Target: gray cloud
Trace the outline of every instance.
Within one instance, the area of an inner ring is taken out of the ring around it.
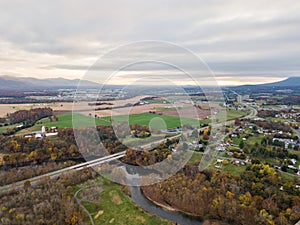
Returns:
[[[178,0],[154,1],[135,0],[131,1],[120,0],[104,1],[14,1],[2,0],[0,4],[0,61],[3,65],[0,74],[7,74],[32,75],[37,77],[65,75],[71,77],[80,76],[100,56],[121,44],[143,40],[161,40],[173,42],[183,46],[194,52],[204,60],[219,77],[230,76],[268,76],[283,77],[300,75],[300,64],[298,60],[300,56],[300,2],[289,0],[237,1],[205,1],[191,0],[187,2]],[[166,52],[164,48],[157,50],[160,54],[171,55],[176,53]],[[161,70],[161,67],[153,67],[152,70]],[[135,55],[128,55],[134,59]]]

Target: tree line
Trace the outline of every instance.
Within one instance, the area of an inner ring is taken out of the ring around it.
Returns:
[[[248,167],[247,170],[237,177],[227,173],[217,171],[207,170],[201,173],[196,166],[186,166],[179,172],[172,177],[160,183],[149,186],[142,187],[143,193],[151,199],[162,204],[167,205],[186,213],[206,219],[215,219],[224,221],[230,224],[251,225],[255,224],[282,225],[291,225],[296,223],[300,218],[300,190],[296,186],[297,182],[283,182],[281,175],[268,165],[260,164],[253,164]]]
[[[84,169],[84,170],[63,175],[57,180],[52,180],[46,178],[34,187],[29,182],[25,182],[24,187],[20,190],[12,190],[8,193],[4,193],[0,194],[0,223],[3,225],[51,225],[55,224],[76,225],[86,224],[86,215],[73,197],[73,186],[94,178],[96,177],[96,173],[91,169]]]
[[[50,107],[46,107],[44,108],[36,108],[28,110],[19,110],[15,112],[8,114],[8,118],[12,124],[24,122],[29,121],[29,122],[36,121],[45,117],[51,116],[53,115],[53,111]]]

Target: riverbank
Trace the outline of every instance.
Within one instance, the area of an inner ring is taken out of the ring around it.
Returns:
[[[221,221],[215,220],[205,220],[202,218],[198,216],[188,212],[186,212],[180,209],[172,207],[172,206],[161,203],[154,200],[150,197],[145,194],[141,188],[141,193],[148,201],[157,206],[162,208],[164,210],[174,213],[178,213],[184,216],[187,216],[192,218],[198,222],[200,222],[202,225],[204,222],[208,222],[209,225],[212,222],[216,222],[220,225],[229,225],[226,223]]]
[[[155,205],[156,205],[168,211],[173,212],[179,213],[185,215],[193,217],[196,219],[198,219],[202,222],[203,222],[203,218],[200,217],[191,213],[187,212],[177,208],[175,208],[172,206],[161,203],[154,200],[150,197],[145,194],[141,188],[141,192],[144,197],[149,201]]]

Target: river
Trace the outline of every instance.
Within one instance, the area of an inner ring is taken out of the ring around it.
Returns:
[[[147,199],[142,193],[139,186],[132,186],[131,189],[131,197],[135,203],[145,210],[146,211],[159,217],[163,219],[171,221],[177,223],[181,225],[202,225],[202,221],[198,218],[186,215],[183,214],[178,212],[168,211],[156,205]]]

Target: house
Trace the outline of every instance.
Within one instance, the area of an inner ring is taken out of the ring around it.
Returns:
[[[203,148],[203,144],[198,144],[197,147],[202,148]]]
[[[288,165],[287,167],[293,170],[297,170],[297,168],[291,165]]]
[[[36,139],[42,139],[43,137],[43,135],[39,133],[36,133],[35,136]]]
[[[240,165],[240,161],[236,160],[232,162],[233,165],[238,166]]]
[[[278,165],[274,165],[274,168],[277,170],[281,170],[281,167]]]
[[[46,133],[45,136],[48,137],[53,136],[57,136],[58,134],[58,132],[55,132],[51,133]]]
[[[294,159],[289,160],[293,163],[294,166],[297,162],[297,160],[293,158]]]
[[[169,146],[169,149],[173,151],[174,152],[176,152],[177,151],[175,147],[173,146]]]
[[[223,146],[220,146],[215,149],[220,152],[223,152],[227,149]]]

